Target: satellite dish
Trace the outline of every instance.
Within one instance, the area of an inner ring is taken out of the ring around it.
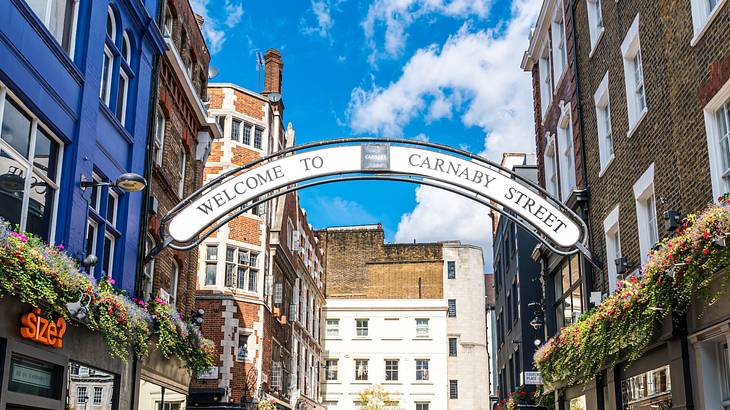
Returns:
[[[211,66],[210,65],[208,72],[208,79],[212,79],[218,76],[219,72],[219,69],[215,67]]]
[[[282,97],[283,96],[279,93],[275,93],[273,92],[268,94],[268,98],[269,102],[274,103],[276,103],[280,101]]]

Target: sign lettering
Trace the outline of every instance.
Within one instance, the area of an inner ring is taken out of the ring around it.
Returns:
[[[66,322],[63,317],[59,317],[55,321],[46,319],[40,316],[41,310],[37,308],[21,316],[21,321],[20,334],[23,338],[59,349],[63,347],[63,337],[66,331]]]

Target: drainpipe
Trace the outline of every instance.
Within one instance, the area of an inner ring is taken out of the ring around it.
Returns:
[[[581,171],[585,191],[589,192],[589,186],[586,166],[585,143],[585,129],[581,103],[580,98],[581,94],[580,79],[578,68],[578,46],[575,21],[575,0],[570,0],[571,28],[573,36],[573,45],[574,49],[573,56],[573,72],[575,80],[576,104],[576,109],[579,122],[580,147]],[[595,253],[594,244],[590,221],[586,221],[588,231],[589,249],[591,249],[593,259]],[[593,275],[585,275],[584,279],[586,286],[586,290],[591,291],[594,289]],[[587,200],[583,209],[584,219],[588,219],[589,211],[589,204]],[[583,267],[587,266],[584,260]],[[595,269],[591,266],[591,272]]]
[[[153,59],[152,74],[150,83],[151,89],[148,108],[148,116],[146,150],[144,177],[148,183],[146,188],[143,193],[139,231],[140,233],[138,244],[137,264],[135,278],[135,295],[139,296],[140,288],[140,279],[142,278],[145,261],[145,245],[148,226],[148,219],[149,205],[152,187],[152,176],[153,146],[156,114],[158,99],[158,91],[160,64],[161,55],[155,55]],[[133,353],[130,386],[131,397],[130,398],[130,409],[135,409],[138,379],[137,376],[139,364],[139,359],[135,353]],[[166,1],[163,0],[158,3],[157,14],[157,20],[162,16]],[[150,30],[152,25],[158,22],[155,18],[149,18],[146,30]]]

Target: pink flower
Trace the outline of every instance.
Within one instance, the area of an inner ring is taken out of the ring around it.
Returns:
[[[58,250],[63,250],[65,249],[64,245],[60,244],[57,247]]]

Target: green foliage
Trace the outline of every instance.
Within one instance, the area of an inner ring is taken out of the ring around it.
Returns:
[[[34,307],[43,309],[47,316],[62,316],[73,323],[101,333],[108,347],[111,356],[126,360],[131,351],[139,357],[147,356],[150,339],[156,339],[158,348],[167,359],[173,355],[184,361],[194,376],[214,364],[214,346],[211,341],[204,338],[197,327],[183,320],[176,310],[158,299],[150,303],[129,298],[125,293],[115,288],[113,279],[104,279],[98,285],[93,277],[80,271],[75,261],[65,254],[62,246],[50,247],[34,236],[12,230],[9,224],[0,220],[0,297],[11,295]],[[80,301],[87,305],[89,311],[82,322],[71,316],[66,305]]]
[[[540,406],[550,410],[554,410],[554,397],[550,394],[544,394],[544,390],[542,386],[539,386],[532,391],[521,385],[517,390],[510,393],[507,398],[498,403],[496,410],[517,410],[519,405],[529,405]]]
[[[576,323],[562,329],[558,335],[545,343],[535,354],[535,362],[545,382],[551,385],[579,383],[595,378],[603,368],[624,360],[630,363],[638,358],[652,341],[657,328],[665,318],[674,313],[683,315],[693,301],[698,300],[709,306],[724,292],[729,273],[723,272],[721,289],[712,291],[711,286],[718,274],[730,264],[730,254],[722,242],[730,239],[730,202],[727,197],[722,197],[719,204],[709,205],[699,216],[688,216],[684,224],[673,237],[662,242],[650,254],[647,262],[642,268],[640,278],[633,277],[626,282],[619,282],[617,291],[595,308],[581,316]]]
[[[397,406],[397,402],[393,401],[381,385],[376,385],[365,389],[358,393],[358,403],[361,403],[359,409],[362,410],[401,410],[401,408]]]
[[[258,402],[257,409],[260,410],[275,410],[277,409],[276,405],[267,400],[263,400],[263,401]]]

